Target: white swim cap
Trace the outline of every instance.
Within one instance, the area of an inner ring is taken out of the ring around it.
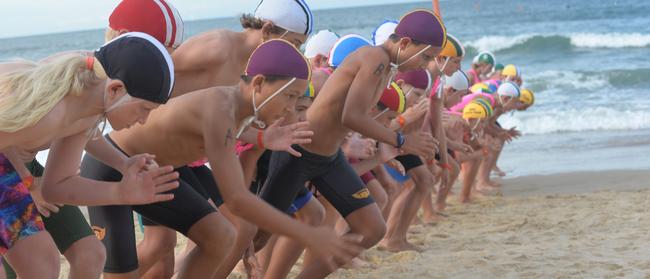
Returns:
[[[306,58],[311,58],[315,57],[320,54],[326,57],[328,57],[331,49],[338,40],[339,36],[335,33],[331,31],[327,30],[322,30],[317,33],[308,39],[305,46],[305,50],[304,54]]]
[[[309,35],[313,29],[313,16],[309,7],[304,0],[262,0],[255,11],[255,17],[264,20],[268,20],[272,22],[277,26],[285,29],[291,32]]]

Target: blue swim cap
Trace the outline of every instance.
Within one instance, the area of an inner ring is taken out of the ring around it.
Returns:
[[[329,61],[328,60],[329,65],[336,68],[341,64],[347,56],[363,46],[368,46],[372,45],[371,42],[366,39],[360,35],[356,34],[350,34],[344,36],[340,38],[332,48],[330,52]]]

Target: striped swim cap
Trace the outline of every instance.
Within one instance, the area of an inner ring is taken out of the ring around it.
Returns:
[[[176,48],[183,42],[184,24],[177,10],[167,0],[123,0],[114,10],[109,18],[109,27],[117,31],[140,32],[148,34],[158,40],[166,47]]]

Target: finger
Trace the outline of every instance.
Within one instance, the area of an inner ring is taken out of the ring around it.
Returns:
[[[128,171],[133,172],[137,172],[141,170],[146,164],[146,159],[141,157],[140,158],[136,158],[135,162],[130,166],[129,167]]]
[[[301,157],[302,155],[302,154],[291,147],[289,147],[287,151],[286,149],[287,152],[296,157]]]
[[[40,206],[37,206],[37,209],[39,213],[45,217],[49,217],[50,216],[50,212],[47,209]]]
[[[312,131],[294,131],[292,135],[294,139],[297,138],[311,138],[314,134],[314,132]]]
[[[156,194],[163,193],[170,191],[179,187],[179,182],[177,181],[173,181],[175,182],[170,182],[163,184],[155,186],[155,192]]]
[[[308,138],[303,138],[305,139],[293,139],[291,142],[292,146],[294,144],[308,144],[312,142],[312,139]]]
[[[177,172],[172,172],[174,173],[165,174],[154,178],[154,184],[157,185],[158,185],[176,180],[178,179],[179,175]]]
[[[306,121],[301,122],[295,123],[290,126],[292,130],[303,130],[308,128],[309,127],[309,123]]]
[[[58,213],[59,212],[59,208],[56,206],[52,204],[46,203],[42,205],[49,211],[54,213]]]
[[[174,197],[174,195],[172,194],[156,194],[154,198],[154,203],[159,202],[168,201],[173,199]]]
[[[169,173],[173,172],[173,167],[171,166],[166,166],[162,167],[159,167],[144,173],[151,175],[151,177],[156,177]]]

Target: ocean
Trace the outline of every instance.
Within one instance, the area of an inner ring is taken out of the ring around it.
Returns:
[[[464,44],[468,53],[462,66],[467,70],[472,57],[480,50],[494,51],[498,63],[514,63],[522,69],[525,86],[536,92],[536,104],[528,111],[503,116],[500,121],[506,128],[515,126],[523,132],[523,137],[506,146],[499,164],[511,177],[535,174],[548,174],[588,170],[631,169],[650,169],[650,158],[643,154],[650,154],[650,16],[650,1],[626,0],[580,1],[552,0],[544,1],[490,0],[451,0],[441,2],[442,15],[449,33],[459,38]],[[95,49],[102,44],[104,29],[16,38],[0,39],[0,62],[18,58],[36,60],[60,51],[79,49]],[[370,38],[374,28],[385,19],[398,19],[400,15],[415,8],[431,8],[431,2],[414,3],[314,11],[315,30],[330,29],[340,34],[357,33]],[[216,28],[240,29],[238,19],[234,17],[187,22],[185,38]],[[42,160],[46,154],[38,154]]]

